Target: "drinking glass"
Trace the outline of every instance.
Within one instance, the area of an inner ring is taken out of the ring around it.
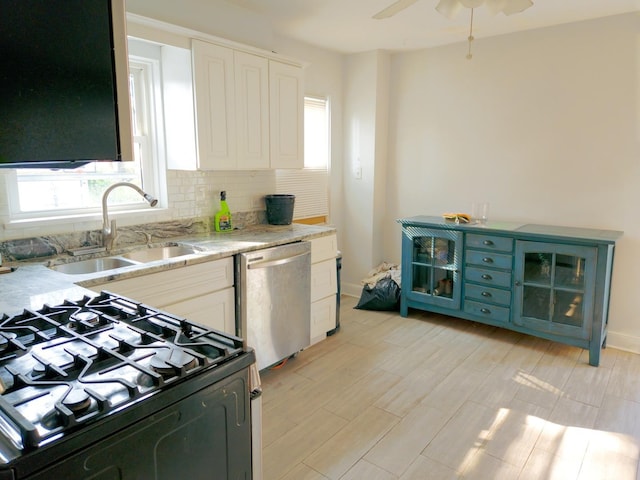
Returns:
[[[489,202],[474,202],[472,205],[472,218],[475,224],[486,225],[488,221],[489,206]]]

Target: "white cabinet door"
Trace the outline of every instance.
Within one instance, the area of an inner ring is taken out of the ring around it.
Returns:
[[[235,92],[237,144],[237,169],[269,169],[269,113],[268,62],[266,58],[242,52],[236,51],[234,55],[235,77]]]
[[[304,168],[303,138],[304,122],[304,92],[302,68],[272,60],[269,60],[270,119],[270,136],[271,168]]]
[[[335,259],[337,255],[337,236],[335,235],[322,236],[324,237],[315,238],[311,240],[312,247],[311,256],[311,262],[312,264],[331,259]]]
[[[311,301],[313,302],[321,299],[327,296],[331,295],[335,296],[337,289],[337,278],[336,262],[335,258],[311,265]]]
[[[191,298],[198,297],[233,285],[233,258],[228,258],[149,274],[127,279],[110,282],[92,287],[93,290],[99,291],[103,289],[111,292],[129,297],[134,300],[146,303],[153,307],[162,307]]]
[[[203,170],[220,169],[235,169],[237,162],[237,143],[236,124],[234,52],[232,49],[193,39],[192,44],[195,98],[197,125],[197,137],[199,169]]]
[[[181,316],[193,322],[234,335],[236,334],[235,321],[235,303],[234,288],[232,287],[223,290],[207,294],[197,298],[187,300],[166,306],[163,309],[173,314]]]
[[[337,267],[336,263],[337,249],[337,235],[332,235],[311,239],[311,310],[310,343],[314,344],[326,338],[326,333],[336,327],[337,291]]]
[[[132,299],[183,317],[191,321],[235,335],[235,307],[233,257],[213,261],[154,273],[98,285],[91,287],[96,292],[106,290]]]
[[[311,344],[315,343],[326,338],[326,333],[336,327],[336,312],[337,304],[335,295],[333,295],[312,303],[311,306],[311,331],[310,329]]]

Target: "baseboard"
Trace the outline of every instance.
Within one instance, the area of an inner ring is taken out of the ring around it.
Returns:
[[[342,294],[358,298],[361,296],[363,285],[359,284],[355,284],[343,282],[341,284],[341,294]]]
[[[613,348],[633,353],[640,354],[640,337],[628,335],[623,333],[615,332],[609,330],[607,336],[607,346]]]

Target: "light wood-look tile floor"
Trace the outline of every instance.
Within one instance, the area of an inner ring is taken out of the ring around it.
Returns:
[[[263,456],[265,480],[301,480],[480,479],[639,480],[638,463],[640,456],[640,355],[605,348],[599,368],[589,366],[587,351],[496,328],[444,316],[412,311],[407,319],[394,312],[375,312],[352,309],[359,299],[342,296],[341,327],[336,334],[298,354],[279,368],[262,372],[263,392]]]

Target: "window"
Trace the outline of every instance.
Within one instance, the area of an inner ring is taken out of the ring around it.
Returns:
[[[305,168],[314,168],[327,170],[329,165],[329,126],[328,103],[326,98],[305,97],[304,102],[304,164]]]
[[[11,218],[16,220],[56,217],[98,213],[101,209],[101,197],[106,188],[113,183],[124,181],[135,184],[157,197],[163,177],[164,168],[153,168],[153,159],[158,157],[155,146],[157,141],[156,129],[154,84],[159,77],[159,66],[155,60],[136,58],[130,58],[130,84],[134,147],[134,161],[118,162],[93,162],[75,169],[52,170],[48,169],[17,169],[10,177],[8,184],[9,203]],[[145,202],[133,189],[115,189],[109,197],[109,205],[116,210],[132,210],[145,206]]]
[[[308,219],[313,223],[321,223],[326,221],[329,212],[328,203],[328,180],[330,161],[330,128],[329,101],[325,98],[307,96],[304,100],[304,170],[277,170],[276,175],[277,193],[295,194],[294,220]]]

